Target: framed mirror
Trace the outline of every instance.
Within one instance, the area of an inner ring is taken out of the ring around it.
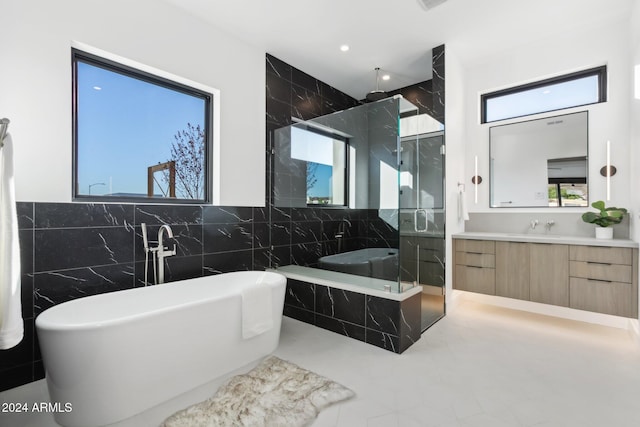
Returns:
[[[489,131],[490,137],[490,204],[491,208],[512,207],[588,207],[588,111],[581,112],[526,121],[491,127]]]

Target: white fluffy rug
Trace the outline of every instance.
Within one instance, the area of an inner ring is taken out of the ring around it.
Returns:
[[[221,386],[213,397],[203,402],[191,406],[174,414],[165,420],[161,427],[274,426],[282,427],[305,426],[310,424],[317,416],[320,410],[334,403],[354,397],[354,392],[335,382],[276,357],[272,356],[264,360],[255,368],[246,374],[232,377],[225,385]]]

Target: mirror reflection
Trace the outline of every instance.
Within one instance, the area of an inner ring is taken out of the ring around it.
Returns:
[[[495,208],[500,207],[588,207],[588,111],[490,127],[490,206]]]

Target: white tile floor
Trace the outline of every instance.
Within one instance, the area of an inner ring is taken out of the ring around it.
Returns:
[[[320,426],[376,427],[449,426],[542,426],[619,427],[640,425],[640,345],[627,331],[483,305],[468,301],[459,303],[457,308],[425,333],[420,341],[400,356],[288,318],[284,319],[280,345],[275,355],[338,381],[354,390],[358,397],[324,410],[313,425]],[[0,426],[56,426],[51,416],[33,415],[10,418],[0,412]],[[42,384],[36,383],[0,394],[0,402],[18,398],[38,402],[45,398]]]

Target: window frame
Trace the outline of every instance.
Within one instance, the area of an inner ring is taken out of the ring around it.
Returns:
[[[480,114],[481,124],[491,123],[523,117],[533,116],[534,115],[557,111],[578,107],[606,102],[607,100],[607,66],[603,65],[597,67],[545,79],[492,92],[481,95],[480,104],[481,109]],[[559,84],[568,82],[595,75],[598,79],[598,101],[592,103],[582,104],[578,104],[561,108],[549,110],[542,110],[527,114],[503,118],[495,120],[487,121],[487,102],[488,100],[544,87],[555,84]]]
[[[308,123],[301,122],[294,124],[294,127],[326,137],[335,140],[342,141],[344,144],[344,153],[345,157],[344,174],[345,179],[343,183],[344,193],[344,204],[322,204],[306,203],[307,208],[308,207],[341,208],[348,207],[349,197],[349,138],[332,132],[328,130],[323,129],[319,126],[315,126]],[[306,193],[304,197],[309,197]]]
[[[214,110],[215,94],[141,69],[76,48],[71,47],[72,88],[72,201],[81,202],[108,202],[131,203],[176,204],[213,204],[214,189],[213,176],[214,128]],[[171,198],[167,197],[105,196],[79,194],[78,168],[78,61],[132,78],[202,99],[205,101],[204,112],[205,116],[204,121],[204,199]]]

